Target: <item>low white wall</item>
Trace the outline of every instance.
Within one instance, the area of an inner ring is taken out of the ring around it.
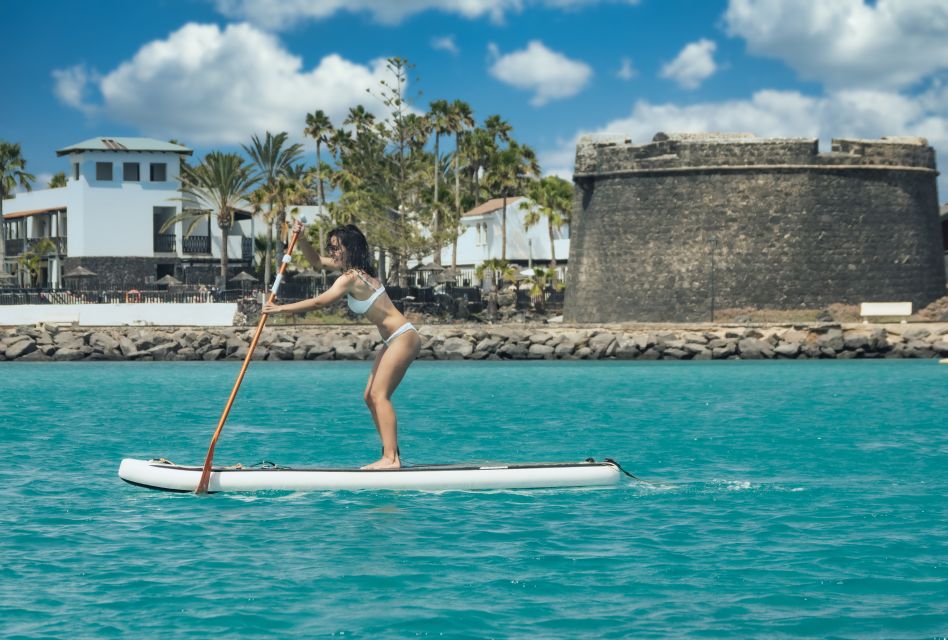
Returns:
[[[29,325],[40,323],[76,323],[80,326],[154,325],[163,326],[232,326],[237,307],[236,303],[116,303],[112,304],[42,305],[0,305],[0,326]]]

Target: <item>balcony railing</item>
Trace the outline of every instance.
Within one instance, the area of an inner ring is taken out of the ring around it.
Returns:
[[[154,251],[157,253],[175,253],[175,234],[155,234],[154,239]]]
[[[36,244],[45,239],[51,241],[55,246],[55,250],[50,254],[57,254],[61,257],[65,255],[67,242],[65,237],[53,237],[51,238],[30,238],[8,239],[4,240],[4,244],[5,254],[10,257],[19,256],[28,250],[33,248]]]
[[[203,236],[191,235],[183,238],[183,252],[187,254],[209,254],[211,250],[210,236]]]

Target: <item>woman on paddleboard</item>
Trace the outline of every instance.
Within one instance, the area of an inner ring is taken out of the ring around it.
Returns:
[[[366,238],[355,225],[345,225],[334,229],[329,233],[326,251],[330,257],[321,256],[300,232],[298,245],[306,259],[313,265],[344,272],[328,290],[317,297],[286,305],[264,304],[263,313],[276,314],[306,312],[328,306],[346,296],[349,308],[356,314],[363,315],[377,326],[384,343],[383,347],[378,351],[364,392],[364,397],[382,442],[382,458],[362,468],[367,469],[389,469],[401,467],[397,437],[397,419],[391,398],[409,366],[416,359],[421,347],[421,341],[415,328],[393,304],[380,281],[372,264]],[[303,224],[297,220],[292,231],[303,232]]]

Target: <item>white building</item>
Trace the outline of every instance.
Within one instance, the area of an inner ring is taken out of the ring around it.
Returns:
[[[69,159],[67,187],[32,190],[3,201],[4,272],[16,274],[16,282],[24,286],[29,280],[19,258],[45,237],[55,244],[55,254],[43,256],[40,280],[34,286],[59,287],[63,274],[80,265],[96,273],[96,284],[103,289],[140,287],[170,273],[185,282],[212,283],[219,270],[221,232],[211,214],[187,239],[182,235],[186,225],[181,222],[162,232],[163,223],[183,210],[179,176],[180,162],[193,151],[183,146],[146,138],[95,138],[58,150],[57,155]],[[253,254],[253,223],[251,215],[240,211],[228,238],[229,267],[248,268]]]
[[[502,228],[503,198],[494,198],[463,214],[460,221],[462,230],[457,243],[457,267],[463,270],[474,269],[486,260],[502,258]],[[551,260],[551,250],[547,220],[541,216],[540,221],[527,229],[523,223],[528,212],[521,208],[521,204],[530,201],[521,195],[507,198],[507,260],[525,267],[537,263],[544,266]],[[569,226],[565,225],[554,231],[553,247],[558,265],[562,266],[569,261]],[[441,263],[446,266],[452,264],[452,245],[447,245],[441,252]]]

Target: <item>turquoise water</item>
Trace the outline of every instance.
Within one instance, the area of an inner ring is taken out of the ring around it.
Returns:
[[[0,407],[0,637],[100,638],[121,637],[393,637],[544,638],[755,637],[930,638],[948,635],[948,399],[948,368],[933,361],[610,363],[418,362],[395,397],[401,418],[403,456],[413,463],[498,460],[553,461],[613,457],[654,485],[627,483],[616,489],[473,493],[356,492],[194,496],[149,491],[125,484],[116,475],[121,457],[165,457],[181,463],[200,463],[239,366],[235,363],[9,363],[2,366],[3,396]],[[216,451],[218,462],[356,465],[374,459],[379,447],[361,399],[367,363],[253,363]]]

